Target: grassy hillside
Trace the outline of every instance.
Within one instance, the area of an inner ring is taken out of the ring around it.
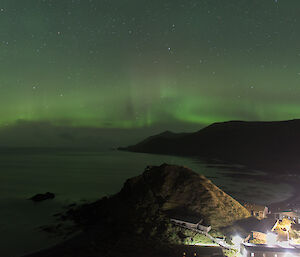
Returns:
[[[212,183],[212,182],[203,176],[198,174],[187,168],[174,165],[163,164],[162,166],[152,167],[139,176],[128,180],[119,195],[142,202],[148,200],[149,195],[155,196],[156,201],[161,203],[161,210],[171,216],[179,216],[184,218],[184,216],[198,220],[203,219],[204,223],[212,226],[218,228],[230,225],[237,220],[249,217],[249,212],[239,203]]]

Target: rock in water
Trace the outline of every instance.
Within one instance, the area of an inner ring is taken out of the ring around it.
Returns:
[[[49,199],[53,199],[55,198],[55,194],[50,192],[46,192],[45,194],[37,194],[34,196],[29,199],[35,202],[38,202],[43,201]]]

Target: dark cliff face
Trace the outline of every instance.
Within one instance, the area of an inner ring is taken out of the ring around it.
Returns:
[[[139,152],[180,155],[187,156],[194,156],[206,158],[212,158],[235,163],[246,165],[250,167],[273,171],[288,172],[294,172],[300,169],[300,120],[290,120],[292,121],[270,122],[251,122],[235,121],[213,124],[195,133],[177,134],[173,133],[163,134],[151,137],[138,144],[122,149],[125,150]]]

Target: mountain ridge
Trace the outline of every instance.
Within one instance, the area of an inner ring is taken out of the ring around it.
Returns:
[[[231,121],[214,123],[198,131],[191,133],[172,133],[172,136],[164,134],[160,134],[149,137],[137,144],[121,148],[119,150],[138,152],[186,156],[190,156],[209,159],[217,159],[226,162],[245,165],[252,168],[288,173],[300,170],[300,162],[298,158],[300,138],[300,119],[270,122],[268,121]]]

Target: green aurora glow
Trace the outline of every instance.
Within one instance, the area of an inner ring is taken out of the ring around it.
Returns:
[[[19,120],[51,122],[56,125],[63,125],[114,128],[140,128],[162,123],[173,125],[179,123],[206,125],[216,121],[235,120],[278,120],[300,118],[300,47],[299,18],[300,4],[298,0],[279,1],[269,0],[227,0],[149,1],[143,0],[119,1],[97,1],[5,0],[0,2],[0,36],[0,126],[13,124]]]

